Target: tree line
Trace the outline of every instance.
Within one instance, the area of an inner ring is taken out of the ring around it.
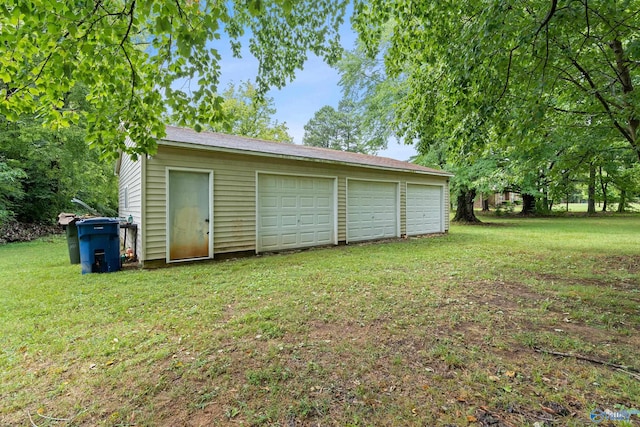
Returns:
[[[67,126],[56,129],[43,125],[43,119],[37,115],[25,114],[11,121],[5,116],[0,116],[0,226],[11,221],[31,223],[54,223],[60,212],[76,212],[80,207],[71,201],[76,197],[102,214],[112,216],[117,215],[117,203],[118,195],[117,180],[112,162],[105,162],[101,159],[100,152],[91,148],[87,143],[87,129],[81,124]],[[65,107],[72,109],[84,109],[88,107],[84,100],[86,93],[84,88],[77,86],[66,98]],[[81,212],[86,213],[84,207]]]

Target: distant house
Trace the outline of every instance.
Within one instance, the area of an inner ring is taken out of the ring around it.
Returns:
[[[138,233],[129,233],[127,239],[134,239],[139,261],[144,265],[151,265],[214,258],[236,253],[257,253],[414,235],[446,232],[449,227],[449,173],[387,158],[291,144],[264,141],[235,136],[167,127],[167,136],[158,141],[158,152],[152,156],[142,156],[135,162],[125,155],[121,156],[116,169],[119,176],[119,213],[121,217],[132,217]]]
[[[510,192],[506,192],[486,194],[480,194],[474,202],[474,209],[483,209],[483,202],[485,203],[486,209],[493,208],[507,204],[513,204],[521,202],[522,198],[518,193]]]

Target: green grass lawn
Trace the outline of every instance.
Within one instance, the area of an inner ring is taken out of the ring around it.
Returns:
[[[591,425],[590,412],[596,409],[640,408],[640,334],[640,215],[532,219],[484,217],[490,226],[453,226],[449,235],[383,243],[356,245],[155,270],[81,275],[79,265],[69,265],[65,240],[61,237],[0,247],[0,425],[32,426],[277,425],[366,426],[477,426]],[[604,421],[601,426],[640,425],[636,415],[629,421]],[[553,355],[548,352],[566,353],[607,363]]]

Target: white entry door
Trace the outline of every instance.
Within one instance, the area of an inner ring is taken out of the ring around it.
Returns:
[[[335,179],[329,178],[267,174],[258,174],[257,252],[264,252],[332,244],[336,244]]]
[[[406,207],[406,231],[407,235],[419,235],[423,234],[443,232],[443,207],[442,186],[411,184],[407,184]]]
[[[399,213],[398,184],[393,182],[362,181],[358,180],[348,180],[347,191],[347,242],[396,237],[399,235],[398,211]]]
[[[213,245],[212,190],[213,172],[176,169],[167,169],[167,196],[168,194],[167,213],[167,262],[209,258],[213,257]]]

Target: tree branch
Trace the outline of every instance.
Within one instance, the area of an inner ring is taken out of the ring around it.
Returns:
[[[593,358],[577,354],[557,352],[543,349],[535,347],[534,350],[539,353],[546,354],[563,357],[567,357],[574,358],[578,360],[588,361],[594,363],[606,366],[633,372],[640,373],[640,369],[631,366],[627,366],[608,362]]]
[[[178,11],[180,17],[183,18],[184,14],[179,0],[175,0],[175,1]]]
[[[131,84],[130,105],[131,105],[133,101],[134,95],[135,97],[136,77],[136,73],[135,68],[124,46],[121,45],[120,48],[124,54],[127,61],[129,65],[131,72]]]
[[[32,427],[39,427],[33,420],[29,411],[27,411],[27,413],[30,423]]]
[[[589,11],[588,0],[585,0],[585,20],[587,29],[587,33],[586,38],[589,38],[590,36],[590,28]]]
[[[122,39],[120,43],[120,47],[122,48],[124,44],[127,40],[129,36],[131,29],[133,25],[134,17],[134,12],[136,1],[137,0],[133,0],[131,4],[131,6],[128,13],[127,14],[129,17],[129,21],[126,32]]]
[[[126,58],[130,68],[131,72],[131,84],[130,105],[132,105],[135,94],[136,80],[136,73],[135,68],[124,45],[128,38],[133,25],[134,17],[134,12],[136,1],[137,0],[133,0],[130,7],[128,12],[129,20],[128,26],[125,34],[120,42],[119,46]]]
[[[53,51],[51,51],[43,61],[37,74],[33,79],[26,83],[21,87],[17,88],[13,90],[7,90],[7,95],[6,93],[5,99],[6,99],[25,89],[38,80],[41,76],[46,66],[50,60],[53,55]]]
[[[543,21],[535,33],[535,37],[537,38],[537,36],[542,29],[547,26],[555,13],[556,12],[558,0],[551,0],[551,7],[549,11],[545,17]]]
[[[553,110],[560,112],[575,114],[586,115],[593,116],[601,114],[607,114],[604,112],[597,113],[586,111],[572,110],[560,108],[558,107],[552,107]]]
[[[609,103],[600,92],[591,77],[587,70],[580,65],[575,59],[570,59],[571,63],[577,68],[588,83],[592,90],[595,97],[601,104],[612,121],[614,125],[630,144],[636,149],[636,145],[634,139],[630,133],[619,123],[610,107]]]
[[[507,73],[504,85],[501,93],[496,102],[500,102],[501,98],[502,99],[506,92],[508,88],[511,70],[513,54],[515,50],[517,50],[519,46],[516,46],[510,50],[509,56],[509,60],[508,64]]]

